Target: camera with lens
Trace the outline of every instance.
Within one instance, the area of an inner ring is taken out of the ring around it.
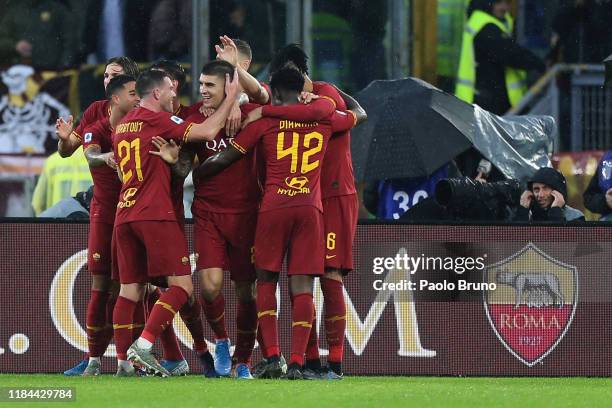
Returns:
[[[466,177],[442,179],[435,186],[435,198],[437,202],[453,215],[453,218],[464,220],[505,220],[511,218],[512,210],[519,202],[522,191],[519,181],[513,179],[487,183],[478,182]]]

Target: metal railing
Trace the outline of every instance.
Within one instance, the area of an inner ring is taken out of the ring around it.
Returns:
[[[612,148],[612,89],[603,87],[605,71],[603,65],[557,64],[535,83],[518,105],[508,112],[508,114],[522,114],[545,115],[553,116],[559,126],[555,138],[554,151],[565,150],[575,151],[594,150],[607,150]],[[569,85],[563,88],[560,83]]]

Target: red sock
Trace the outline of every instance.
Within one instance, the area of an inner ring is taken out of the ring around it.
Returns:
[[[178,286],[172,286],[164,292],[156,303],[147,319],[146,324],[141,337],[153,343],[156,341],[154,340],[165,332],[163,337],[170,337],[169,332],[165,330],[172,326],[172,322],[176,313],[184,304],[188,299],[189,295],[185,290]],[[175,360],[184,359],[181,353],[173,329],[170,336],[173,337],[165,339],[176,343],[178,354],[174,354],[164,355],[167,360]]]
[[[170,324],[166,327],[165,327],[159,336],[162,347],[164,359],[174,361],[184,359],[172,324]],[[147,309],[146,314],[148,319],[157,301],[161,298],[162,294],[161,289],[157,288],[147,296]]]
[[[263,358],[268,358],[267,351],[265,347],[263,338],[259,324],[258,325],[256,336],[257,342],[261,351]]]
[[[318,335],[316,328],[316,312],[315,316],[312,322],[312,328],[311,328],[306,349],[306,360],[320,360],[319,350],[319,346]]]
[[[325,320],[325,325],[326,337],[329,349],[328,361],[341,363],[343,359],[343,353],[346,325],[346,306],[343,291],[343,283],[332,279],[322,278],[320,280],[324,298]]]
[[[225,325],[225,304],[223,294],[220,292],[212,302],[208,302],[204,297],[202,303],[204,314],[214,333],[216,339],[221,340],[229,338],[227,332]]]
[[[114,337],[117,351],[117,358],[120,360],[127,360],[127,351],[132,342],[132,328],[134,311],[136,307],[136,303],[119,295],[114,309],[113,318]]]
[[[106,303],[106,309],[105,313],[106,319],[106,326],[104,331],[103,340],[103,344],[102,346],[103,350],[101,355],[103,355],[107,349],[113,337],[113,314],[115,305],[117,300],[117,296],[110,293]]]
[[[306,293],[294,295],[293,301],[292,314],[291,357],[289,363],[298,363],[301,367],[304,363],[304,356],[314,316],[314,306],[312,294]]]
[[[236,346],[234,354],[234,358],[237,363],[242,363],[249,364],[254,346],[257,330],[257,309],[256,304],[253,300],[252,302],[239,302],[237,306],[236,325],[237,329]]]
[[[134,310],[133,319],[133,324],[132,337],[133,341],[137,340],[140,336],[144,328],[146,320],[146,309],[144,301],[139,301],[136,305]]]
[[[201,315],[201,305],[196,297],[191,305],[189,301],[187,301],[180,310],[180,315],[191,335],[193,339],[193,348],[196,353],[201,354],[207,351],[207,345],[204,337],[202,320]]]
[[[93,290],[92,288],[87,309],[86,322],[86,326],[89,354],[92,357],[101,357],[106,348],[104,341],[106,326],[106,306],[109,295],[109,293],[105,291]]]
[[[259,329],[261,333],[266,350],[265,355],[268,357],[280,355],[280,350],[278,340],[277,315],[276,282],[265,282],[257,281],[257,296],[256,300]]]

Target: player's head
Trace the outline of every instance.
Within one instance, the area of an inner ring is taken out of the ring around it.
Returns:
[[[237,38],[232,40],[236,46],[238,55],[238,63],[244,70],[248,71],[252,60],[252,51],[250,45],[245,41]]]
[[[133,60],[128,57],[122,56],[110,58],[107,62],[105,67],[104,78],[104,84],[105,90],[108,85],[109,81],[115,76],[123,74],[131,76],[134,78],[137,78],[139,74],[139,70],[137,64]]]
[[[136,80],[131,76],[122,74],[114,77],[109,82],[106,88],[106,96],[111,102],[113,106],[115,106],[124,113],[128,112],[139,105],[140,98],[136,92]]]
[[[176,89],[177,95],[186,81],[186,73],[184,69],[178,62],[171,60],[158,60],[151,65],[150,69],[163,71],[171,78]]]
[[[287,66],[273,73],[270,81],[270,85],[272,92],[272,103],[275,105],[281,105],[297,103],[298,97],[302,90],[304,85],[304,76],[297,70]]]
[[[211,108],[215,109],[219,107],[225,98],[225,92],[226,74],[228,74],[231,81],[233,79],[234,67],[228,62],[221,60],[213,60],[203,66],[199,80],[200,86],[200,93],[202,98],[203,106],[206,108]]]
[[[294,68],[304,75],[308,75],[308,57],[302,48],[296,44],[289,44],[278,50],[274,56],[270,64],[270,72],[271,74],[287,66]]]
[[[467,13],[468,19],[474,11],[479,10],[489,14],[491,14],[501,19],[510,11],[510,0],[472,0],[469,5],[467,9]]]
[[[143,102],[150,103],[161,110],[168,112],[173,112],[173,99],[176,95],[171,78],[163,71],[149,69],[140,75],[136,83],[136,91]]]

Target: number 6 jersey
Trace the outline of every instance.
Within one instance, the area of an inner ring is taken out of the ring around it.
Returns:
[[[177,219],[171,198],[170,189],[171,170],[167,163],[157,156],[148,152],[158,150],[152,143],[153,136],[159,136],[167,140],[174,140],[177,145],[182,145],[188,136],[192,123],[184,121],[168,112],[156,112],[140,107],[129,112],[117,126],[113,136],[113,144],[115,157],[122,176],[122,186],[117,207],[115,225],[136,221],[173,221]]]

